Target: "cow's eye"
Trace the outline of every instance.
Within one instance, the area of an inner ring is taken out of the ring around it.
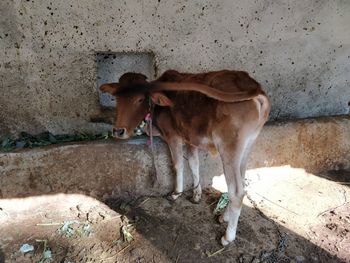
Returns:
[[[138,100],[137,98],[137,103],[140,104],[144,101],[144,98],[139,98]]]

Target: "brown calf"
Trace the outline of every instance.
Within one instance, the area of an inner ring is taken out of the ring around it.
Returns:
[[[169,147],[176,172],[176,182],[175,189],[171,196],[175,201],[183,191],[183,145],[187,145],[189,152],[188,160],[193,176],[193,202],[200,202],[202,192],[199,177],[198,147],[212,151],[218,151],[222,160],[226,181],[228,188],[229,204],[219,220],[229,223],[225,234],[221,240],[222,244],[226,245],[235,239],[238,220],[241,210],[244,194],[244,181],[247,158],[254,142],[268,118],[270,107],[269,99],[262,90],[260,85],[245,72],[224,70],[223,71],[211,72],[200,74],[186,74],[175,71],[166,71],[158,80],[147,83],[145,75],[134,73],[126,73],[120,78],[119,83],[103,84],[100,89],[117,97],[117,105],[115,126],[113,134],[117,138],[126,139],[133,135],[133,131],[150,110],[150,103],[154,105],[153,117],[153,124]]]

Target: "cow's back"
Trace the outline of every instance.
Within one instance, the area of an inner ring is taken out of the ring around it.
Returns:
[[[218,129],[238,130],[243,129],[251,123],[253,124],[259,121],[259,106],[256,100],[251,100],[239,102],[231,103],[219,101],[208,97],[200,92],[190,91],[165,91],[166,95],[172,100],[174,104],[169,112],[173,124],[179,135],[188,143],[198,146],[203,146],[210,149],[213,147],[213,132]],[[176,71],[167,71],[156,81],[173,82],[194,82],[208,85],[214,88],[229,92],[246,91],[260,89],[261,94],[264,94],[260,87],[260,85],[245,72],[241,71],[235,71],[223,70],[223,71],[195,74],[185,73],[179,73]]]

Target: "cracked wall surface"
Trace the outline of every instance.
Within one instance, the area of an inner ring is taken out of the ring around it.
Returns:
[[[21,131],[36,133],[47,130],[54,133],[96,132],[108,129],[107,125],[90,122],[90,118],[100,112],[97,84],[96,53],[101,52],[151,52],[154,56],[156,77],[169,68],[189,72],[218,70],[223,68],[245,70],[261,83],[271,97],[272,105],[271,120],[311,117],[329,115],[348,114],[350,105],[350,2],[345,0],[275,1],[233,1],[229,0],[221,1],[143,1],[139,0],[117,1],[86,1],[2,0],[0,7],[0,134],[16,134]]]

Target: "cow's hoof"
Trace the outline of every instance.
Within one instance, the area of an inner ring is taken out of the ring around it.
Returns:
[[[199,184],[197,187],[193,189],[193,193],[191,199],[189,200],[193,203],[197,204],[201,201],[202,193],[201,187]]]
[[[228,246],[226,245],[230,244],[230,241],[227,240],[225,236],[226,235],[222,236],[221,240],[221,244],[224,246]]]
[[[173,202],[177,200],[181,195],[181,193],[176,193],[174,192],[172,193],[166,197],[167,199],[168,200]]]
[[[191,202],[195,204],[199,204],[201,200],[201,196],[193,196],[189,199],[190,201]]]

